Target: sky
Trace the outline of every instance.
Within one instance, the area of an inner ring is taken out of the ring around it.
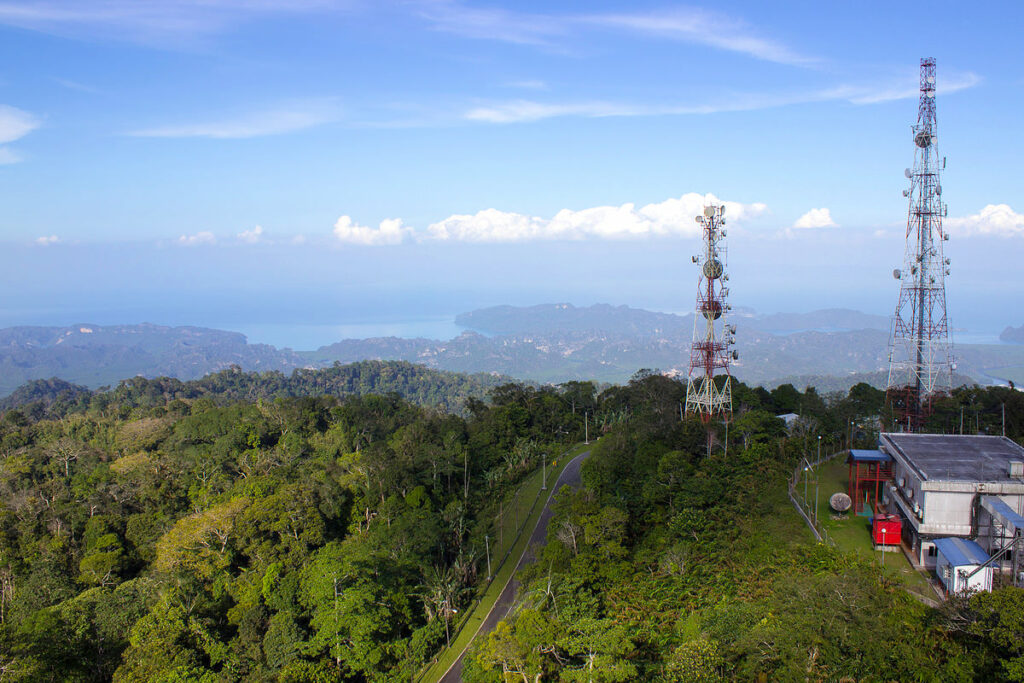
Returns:
[[[905,168],[914,164],[910,127],[916,119],[918,64],[923,55],[937,58],[939,151],[949,161],[942,180],[952,265],[947,287],[951,321],[962,334],[992,333],[1023,322],[1024,200],[1019,177],[1024,83],[1019,35],[1024,7],[1016,3],[833,3],[515,2],[311,0],[0,0],[0,325],[151,322],[247,329],[441,317],[486,305],[604,302],[682,313],[693,306],[697,273],[689,258],[700,249],[694,216],[707,200],[726,204],[732,304],[769,312],[841,307],[888,315],[896,305],[907,211]]]

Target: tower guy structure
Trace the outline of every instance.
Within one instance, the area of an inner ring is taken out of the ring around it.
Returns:
[[[909,199],[904,266],[892,273],[901,282],[899,299],[892,322],[889,350],[889,369],[886,398],[901,429],[917,431],[931,412],[934,399],[951,390],[953,365],[949,338],[944,277],[949,274],[949,259],[944,257],[943,244],[949,239],[941,224],[947,208],[941,200],[940,172],[946,163],[938,156],[935,94],[936,90],[936,64],[933,58],[924,58],[920,66],[920,94],[917,123],[912,128],[915,153],[914,167],[905,171],[911,187],[902,193]]]
[[[728,420],[732,413],[730,363],[739,356],[729,348],[735,343],[735,326],[726,324],[725,315],[731,307],[726,303],[728,295],[726,263],[724,206],[709,204],[695,220],[702,226],[703,254],[693,257],[693,262],[700,264],[693,338],[690,360],[686,399],[686,412],[698,414],[706,425],[716,415]]]

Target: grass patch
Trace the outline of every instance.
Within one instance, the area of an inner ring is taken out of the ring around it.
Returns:
[[[817,510],[819,527],[823,529],[839,550],[859,555],[864,558],[877,562],[891,574],[899,578],[907,589],[931,599],[936,598],[925,573],[914,568],[902,552],[890,552],[882,553],[874,550],[870,530],[870,517],[848,514],[839,516],[830,509],[828,501],[830,496],[837,492],[848,492],[849,472],[845,457],[839,456],[834,459],[824,463],[808,474],[807,487],[809,515],[813,517],[816,480],[818,485],[818,503]],[[802,478],[796,485],[797,498],[802,498],[804,494],[804,482]]]
[[[417,680],[429,683],[436,683],[448,670],[473,640],[497,599],[512,576],[550,494],[554,491],[554,484],[568,463],[579,454],[592,447],[595,441],[588,445],[578,444],[548,464],[547,477],[548,489],[542,492],[543,472],[539,469],[525,480],[518,491],[518,495],[507,500],[508,509],[513,509],[517,499],[521,512],[521,516],[517,535],[514,515],[503,514],[501,521],[506,525],[503,532],[505,548],[499,552],[492,545],[493,580],[483,586],[473,602],[466,610],[467,614],[458,624],[458,633],[452,640],[451,645],[440,653],[435,661]]]

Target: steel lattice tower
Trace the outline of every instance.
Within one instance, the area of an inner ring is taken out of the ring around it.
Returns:
[[[903,193],[909,200],[904,269],[894,271],[894,278],[901,280],[900,295],[891,327],[887,401],[901,427],[911,432],[919,429],[931,411],[933,399],[951,390],[953,365],[949,338],[944,277],[949,274],[949,260],[944,257],[942,244],[949,239],[941,225],[947,209],[941,200],[940,172],[945,163],[938,155],[935,99],[936,85],[936,67],[934,58],[921,59],[920,74],[920,95],[917,124],[912,128],[915,151],[914,168],[905,170],[911,187]]]
[[[693,262],[700,264],[694,328],[685,407],[687,412],[697,413],[706,425],[716,415],[728,420],[732,412],[730,362],[739,356],[729,348],[734,342],[735,326],[725,324],[725,315],[730,308],[726,301],[728,295],[726,265],[726,251],[722,241],[726,237],[723,206],[712,205],[705,207],[703,214],[695,218],[702,227],[704,253],[693,257]]]

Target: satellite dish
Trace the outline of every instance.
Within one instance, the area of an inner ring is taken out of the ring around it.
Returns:
[[[702,269],[705,277],[712,280],[717,279],[723,274],[724,268],[722,263],[717,259],[712,259],[705,262]]]
[[[718,301],[712,300],[704,303],[701,308],[704,316],[708,321],[712,321],[721,317],[722,311],[722,304]]]
[[[695,216],[695,222],[700,223],[704,222],[703,221],[703,217],[699,215],[697,216]]]
[[[720,215],[724,216],[725,210],[725,206],[723,205],[721,206],[720,207]]]
[[[902,194],[904,197],[908,197],[909,195],[909,190],[904,189],[902,192]]]
[[[711,206],[704,207],[704,216],[711,219],[715,214],[715,207]]]
[[[899,269],[894,269],[893,272],[893,277],[898,280],[901,279],[901,270]]]
[[[921,148],[926,148],[931,145],[933,140],[933,136],[929,132],[925,131],[921,131],[915,136],[914,140],[916,145]]]
[[[909,178],[908,179],[912,177],[911,169],[907,168],[905,170],[905,177]]]
[[[940,185],[936,185],[936,187],[935,191],[936,195],[941,195],[942,193],[942,189]]]
[[[926,77],[926,82],[929,84],[934,84],[935,82],[935,77],[930,75]]]
[[[852,500],[848,494],[841,492],[837,492],[830,497],[829,502],[830,508],[836,512],[846,512],[852,507]]]

